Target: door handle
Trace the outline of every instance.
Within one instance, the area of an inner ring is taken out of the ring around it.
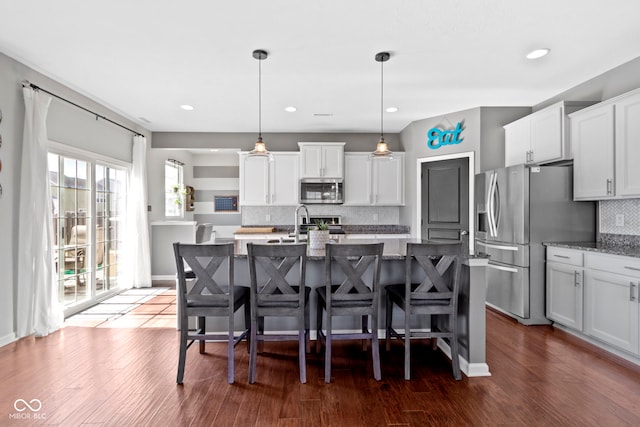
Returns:
[[[461,230],[461,233],[460,231],[461,236],[465,236],[469,234],[470,233],[466,230]]]

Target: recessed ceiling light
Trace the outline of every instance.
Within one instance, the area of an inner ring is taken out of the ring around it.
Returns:
[[[542,49],[537,49],[532,51],[526,55],[527,60],[528,59],[537,59],[546,56],[550,51],[550,49],[546,48],[540,48]]]
[[[194,110],[194,107],[190,105],[186,104],[182,105],[181,104],[180,108],[186,111],[190,111]]]
[[[290,106],[289,106],[285,108],[285,111],[288,112],[293,112],[297,111],[296,107]]]
[[[387,107],[385,111],[389,113],[394,113],[398,111],[398,108],[396,107]]]

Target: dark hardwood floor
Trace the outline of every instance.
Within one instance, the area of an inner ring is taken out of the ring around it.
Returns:
[[[546,326],[522,326],[492,311],[487,311],[487,357],[492,377],[453,379],[449,360],[438,351],[432,352],[426,340],[413,345],[413,380],[403,380],[402,346],[398,341],[389,354],[381,351],[383,381],[373,380],[370,354],[362,352],[359,342],[338,342],[334,344],[333,383],[324,384],[321,355],[309,354],[307,365],[308,384],[300,384],[298,379],[296,343],[265,343],[265,351],[259,358],[256,385],[247,384],[248,356],[244,342],[236,350],[236,384],[226,384],[225,345],[215,343],[207,344],[207,354],[199,355],[196,345],[188,351],[184,385],[175,384],[178,350],[177,332],[171,328],[94,328],[70,326],[45,338],[27,338],[1,348],[0,425],[119,426],[326,426],[441,425],[592,426],[640,425],[640,368],[608,354],[565,333]],[[19,399],[41,401],[41,411],[17,411],[13,404]]]

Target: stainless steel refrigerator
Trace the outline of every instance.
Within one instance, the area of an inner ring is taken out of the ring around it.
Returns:
[[[541,242],[550,241],[594,241],[596,229],[596,202],[573,202],[573,169],[572,165],[527,167],[520,165],[476,174],[475,198],[476,226],[476,251],[490,254],[490,259],[487,274],[487,304],[492,307],[515,318],[523,324],[548,324],[545,314],[545,250]]]

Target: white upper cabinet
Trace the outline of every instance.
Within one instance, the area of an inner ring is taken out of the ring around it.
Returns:
[[[570,140],[567,135],[566,114],[570,111],[581,108],[584,104],[568,105],[563,101],[561,101],[504,126],[505,130],[505,167],[522,164],[541,164],[570,159],[572,158]]]
[[[364,153],[345,153],[344,159],[345,163],[344,190],[344,205],[352,205],[365,206],[371,204],[372,185],[371,176],[371,163],[368,158],[368,154]]]
[[[404,205],[404,153],[394,153],[392,160],[380,159],[372,159],[373,205],[386,205],[391,206]]]
[[[616,195],[622,197],[636,197],[640,196],[640,169],[638,165],[640,162],[640,92],[615,102],[615,139],[616,177]]]
[[[273,153],[274,159],[271,176],[273,184],[271,188],[271,204],[276,205],[297,205],[299,201],[299,153]]]
[[[240,153],[239,170],[240,179],[239,180],[239,201],[240,205],[264,205],[269,204],[270,195],[269,188],[269,162],[267,158],[261,157],[253,157],[247,156],[247,153]]]
[[[300,178],[343,178],[344,172],[344,149],[345,143],[332,143],[300,142],[298,144],[300,148]]]
[[[249,206],[280,205],[298,205],[299,165],[299,154],[294,152],[272,152],[273,158],[271,163],[266,157],[255,157],[247,156],[247,153],[240,153],[240,181],[239,200],[240,205]]]
[[[530,121],[525,118],[504,126],[505,132],[505,166],[510,166],[525,163],[530,151]]]
[[[640,198],[640,169],[636,166],[640,160],[640,89],[600,103],[570,115],[571,127],[571,138],[574,149],[574,200],[598,200],[616,198]]]
[[[344,182],[345,188],[345,205],[372,206],[398,206],[404,204],[404,153],[393,153],[393,159],[369,159],[369,153],[352,153],[345,153],[345,178]]]
[[[572,142],[574,146],[574,200],[593,200],[610,198],[614,196],[614,110],[613,105],[605,105],[595,108],[591,108],[583,112],[576,113],[570,117]]]

